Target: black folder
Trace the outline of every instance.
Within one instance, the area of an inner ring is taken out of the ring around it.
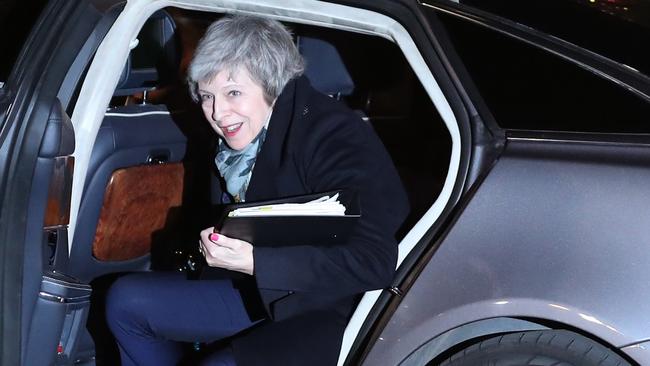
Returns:
[[[306,245],[330,245],[344,243],[361,215],[358,193],[347,191],[333,191],[265,201],[239,203],[222,206],[215,226],[216,231],[229,237],[247,241],[255,246],[283,246]],[[262,206],[285,203],[305,203],[327,195],[330,197],[339,192],[339,202],[346,207],[345,215],[339,216],[266,216],[244,217],[228,217],[229,213],[238,208]]]

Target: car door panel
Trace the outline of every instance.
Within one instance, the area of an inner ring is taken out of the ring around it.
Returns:
[[[68,260],[68,247],[67,228],[69,220],[70,197],[74,164],[74,158],[70,156],[74,151],[74,131],[70,120],[59,101],[56,98],[49,114],[34,171],[27,220],[28,227],[40,227],[40,230],[29,230],[26,236],[23,282],[22,314],[23,362],[27,365],[53,364],[73,355],[76,339],[75,335],[85,324],[85,314],[89,307],[90,287],[66,275]],[[39,350],[49,350],[45,352],[33,352]]]
[[[29,351],[24,355],[24,365],[58,365],[69,364],[75,361],[78,342],[80,334],[84,331],[90,303],[91,287],[72,278],[55,272],[48,272],[42,276],[41,286],[35,308],[31,316],[32,320],[26,347]],[[35,352],[39,349],[46,351],[40,352]]]
[[[0,227],[4,263],[3,267],[2,350],[0,363],[13,365],[26,364],[48,364],[57,357],[57,347],[63,333],[69,334],[66,348],[75,344],[75,330],[83,326],[77,317],[67,333],[61,330],[71,310],[67,304],[72,296],[81,299],[87,297],[85,285],[66,277],[68,250],[67,230],[72,171],[73,167],[74,133],[68,116],[65,111],[74,92],[74,80],[79,80],[88,58],[80,59],[77,51],[86,45],[87,50],[95,47],[103,35],[95,27],[101,15],[89,2],[51,1],[37,22],[22,51],[3,89],[2,131],[1,180],[2,221]],[[67,97],[64,104],[57,98],[59,94]],[[79,300],[75,306],[79,308],[88,307]],[[81,289],[81,293],[70,293],[70,288]],[[88,37],[94,31],[97,37]],[[71,347],[63,354],[73,352]]]

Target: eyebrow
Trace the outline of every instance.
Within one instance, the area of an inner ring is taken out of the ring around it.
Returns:
[[[232,83],[221,87],[220,90],[223,90],[224,88],[233,87],[231,86],[245,87],[244,84],[236,82],[234,79],[229,78],[227,81]],[[201,88],[198,88],[197,91],[200,92],[214,95],[213,94],[213,93],[208,91]]]
[[[244,87],[244,85],[233,80],[231,84],[228,84],[223,86],[218,90],[222,90],[230,88],[234,86],[239,87],[239,88]]]

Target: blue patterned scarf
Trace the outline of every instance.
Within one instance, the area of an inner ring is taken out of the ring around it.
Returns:
[[[232,149],[220,138],[218,152],[215,158],[215,163],[222,177],[225,179],[227,190],[233,197],[236,202],[245,202],[245,195],[256,159],[265,139],[267,129],[268,119],[266,125],[262,128],[260,132],[247,147],[239,151]]]

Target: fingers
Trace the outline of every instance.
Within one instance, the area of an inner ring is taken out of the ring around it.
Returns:
[[[254,269],[253,246],[249,243],[245,241],[228,237],[221,234],[214,233],[212,228],[208,228],[200,232],[200,250],[209,266],[218,267],[241,272],[249,274],[253,274]]]
[[[201,241],[205,244],[206,244],[213,241],[210,240],[210,235],[214,233],[214,227],[210,227],[201,231],[200,234]]]
[[[210,266],[224,268],[230,270],[242,272],[248,274],[253,274],[254,266],[254,261],[252,253],[252,246],[247,247],[243,246],[237,250],[231,249],[218,245],[213,245],[207,249],[205,255],[206,261]]]
[[[241,247],[244,243],[249,244],[246,242],[238,239],[230,238],[224,235],[218,233],[214,233],[212,228],[208,228],[200,232],[201,239],[203,243],[207,246],[211,243],[216,244],[223,247],[234,249]]]
[[[230,238],[221,234],[215,233],[208,237],[210,241],[220,246],[230,249],[235,250],[241,247],[245,244],[249,244],[246,242],[238,239]]]

